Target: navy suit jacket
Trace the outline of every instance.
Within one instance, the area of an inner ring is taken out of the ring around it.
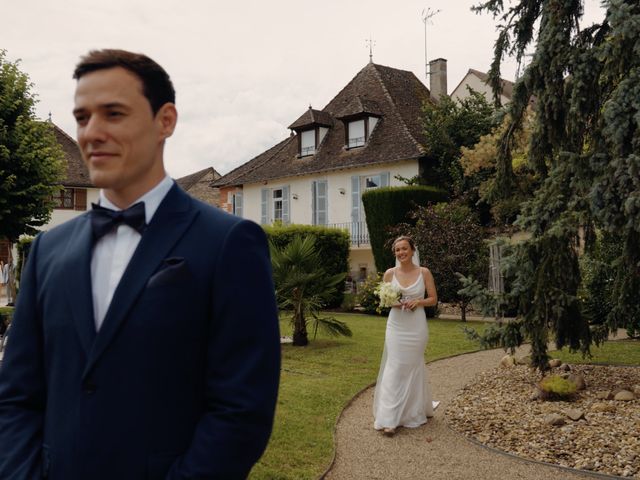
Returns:
[[[228,479],[245,478],[264,450],[271,432],[277,392],[280,362],[279,332],[270,265],[265,234],[257,224],[224,213],[191,198],[174,184],[155,213],[119,283],[99,333],[95,331],[91,289],[90,266],[92,239],[90,220],[86,214],[38,236],[32,246],[22,282],[0,377],[0,480],[47,479],[54,480]]]

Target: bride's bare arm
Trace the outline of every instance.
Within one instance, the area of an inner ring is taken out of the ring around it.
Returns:
[[[383,281],[388,283],[389,281],[390,283],[393,277],[393,273],[394,269],[392,268],[390,268],[386,270],[383,276]]]
[[[426,294],[426,298],[422,300],[422,306],[435,306],[438,301],[437,297],[437,293],[434,280],[432,275],[428,268],[422,267],[422,271],[425,284]]]

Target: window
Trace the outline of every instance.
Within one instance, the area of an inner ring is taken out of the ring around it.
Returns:
[[[270,189],[265,188],[261,190],[261,224],[269,224],[276,222],[289,223],[289,186],[283,186],[278,188]]]
[[[87,190],[83,188],[63,188],[56,194],[51,197],[54,203],[54,209],[66,209],[70,210],[73,209],[81,211],[85,211],[87,208]]]
[[[282,189],[275,189],[272,191],[272,195],[273,209],[272,207],[273,216],[272,221],[282,221],[283,207],[283,193]]]
[[[351,181],[352,188],[351,192],[352,204],[352,222],[365,222],[365,213],[361,198],[362,194],[367,190],[389,186],[390,178],[390,172],[380,172],[382,173],[359,176],[352,176]]]
[[[64,188],[52,196],[52,200],[54,201],[54,208],[59,209],[74,209],[74,193],[73,189],[66,189]]]
[[[348,140],[347,147],[352,148],[362,146],[365,144],[365,120],[356,120],[358,121],[349,122],[348,127]]]
[[[313,155],[316,150],[316,130],[314,129],[312,130],[308,130],[301,132],[300,143],[300,156],[304,156]]]
[[[348,122],[346,126],[346,147],[349,149],[364,146],[371,134],[378,120],[376,117],[368,117]]]
[[[363,186],[365,190],[378,188],[382,185],[382,181],[381,176],[379,173],[378,175],[368,176],[363,177]]]
[[[228,198],[227,202],[231,207],[231,213],[237,216],[242,217],[243,213],[242,214],[243,206],[243,193],[240,191],[236,191],[238,192],[228,194]]]

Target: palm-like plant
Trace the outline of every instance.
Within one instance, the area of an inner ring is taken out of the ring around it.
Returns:
[[[297,236],[288,244],[281,248],[276,247],[272,242],[270,246],[274,280],[279,307],[284,310],[292,310],[291,322],[293,330],[293,345],[303,346],[308,344],[307,322],[312,319],[315,339],[319,327],[332,336],[340,335],[351,336],[352,332],[346,324],[332,317],[321,317],[320,312],[335,290],[342,287],[346,274],[328,275],[322,267],[322,258],[316,247],[315,237],[309,236],[303,237]]]

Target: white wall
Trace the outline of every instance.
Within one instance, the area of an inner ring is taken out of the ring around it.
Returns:
[[[45,231],[50,229],[82,214],[84,211],[69,209],[54,209],[51,216],[51,220],[45,225],[39,228],[40,230]],[[99,196],[99,188],[87,188],[87,209],[91,209],[91,203],[97,203]]]
[[[365,167],[348,169],[311,176],[291,177],[274,180],[266,183],[245,184],[243,188],[244,208],[243,216],[260,224],[261,216],[261,188],[274,189],[289,185],[290,189],[290,222],[298,224],[312,224],[312,180],[327,180],[328,190],[328,224],[351,222],[351,176],[356,175],[372,175],[384,172],[390,172],[390,186],[400,186],[405,184],[394,178],[397,174],[408,179],[419,173],[418,160],[409,160],[404,162],[396,162]],[[344,194],[339,193],[343,190]]]
[[[493,93],[490,85],[485,83],[473,73],[467,73],[460,84],[451,94],[451,98],[457,100],[461,100],[468,97],[469,93],[467,89],[467,86],[480,93],[483,93],[488,102],[493,102]],[[500,98],[503,105],[510,103],[509,99],[501,94]]]

